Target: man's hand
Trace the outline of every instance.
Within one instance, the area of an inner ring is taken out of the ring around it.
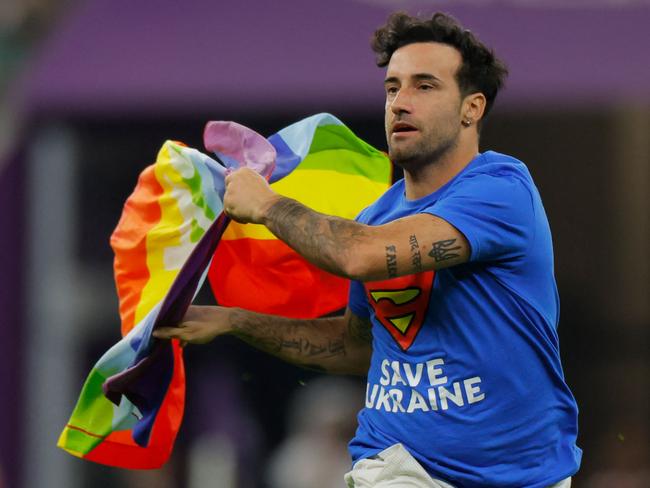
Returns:
[[[182,345],[187,343],[204,344],[213,340],[216,336],[232,332],[231,315],[232,309],[223,307],[199,306],[190,306],[182,321],[176,327],[161,327],[153,331],[153,336],[160,339],[170,339],[175,338],[180,340]]]
[[[242,223],[251,223],[262,224],[267,211],[278,199],[283,198],[272,191],[268,183],[263,177],[254,171],[248,168],[241,168],[227,175],[225,179],[226,186],[226,190],[224,198],[224,208],[227,214],[236,221]]]

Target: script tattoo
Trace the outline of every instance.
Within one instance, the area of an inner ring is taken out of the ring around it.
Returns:
[[[280,349],[293,349],[301,355],[309,357],[320,356],[318,357],[324,358],[333,357],[345,353],[344,345],[342,338],[331,339],[325,344],[318,344],[313,342],[306,338],[298,338],[296,339],[282,339],[280,343]]]
[[[393,244],[385,247],[386,253],[386,262],[388,274],[389,278],[393,278],[397,276],[397,261],[396,248]]]
[[[446,240],[438,241],[432,244],[432,248],[428,255],[433,258],[438,262],[446,261],[461,256],[458,252],[461,248],[461,246],[457,246],[453,247],[456,243],[456,239],[450,239]]]
[[[415,235],[411,235],[409,238],[410,249],[411,253],[411,262],[413,266],[414,271],[418,272],[422,271],[422,267],[421,256],[419,246],[417,239]]]
[[[308,357],[310,362],[342,356],[346,356],[344,333],[315,334],[319,329],[328,330],[327,323],[338,320],[334,318],[327,319],[299,320],[261,315],[243,311],[234,311],[233,315],[234,331],[235,335],[257,348],[280,357],[286,360],[300,364],[305,362]]]

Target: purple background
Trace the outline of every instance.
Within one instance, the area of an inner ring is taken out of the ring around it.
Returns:
[[[324,107],[335,112],[336,108],[381,110],[382,104],[381,70],[376,69],[368,40],[375,28],[383,23],[390,9],[354,1],[307,2],[303,0],[228,2],[209,0],[160,0],[156,2],[121,0],[90,0],[70,15],[45,46],[33,72],[29,73],[28,98],[33,110],[114,113],[153,111],[237,110],[242,111],[277,110],[296,105],[307,111]],[[650,64],[646,50],[650,47],[650,6],[571,8],[550,8],[502,6],[453,6],[445,1],[441,8],[457,16],[508,62],[512,74],[502,100],[509,105],[559,105],[650,99]],[[430,12],[432,2],[410,2],[412,12]]]

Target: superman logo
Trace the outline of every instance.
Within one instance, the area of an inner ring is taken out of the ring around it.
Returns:
[[[372,307],[378,320],[387,330],[403,350],[405,351],[411,346],[423,324],[428,308],[435,272],[430,271],[381,281],[368,282],[364,284],[369,302]]]

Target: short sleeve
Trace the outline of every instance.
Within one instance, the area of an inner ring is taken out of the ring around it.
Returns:
[[[348,306],[353,313],[359,317],[366,318],[370,316],[370,312],[365,292],[365,288],[361,282],[352,279],[350,283]]]
[[[535,223],[535,213],[531,190],[521,178],[510,175],[499,175],[478,173],[459,181],[442,197],[424,212],[440,217],[455,227],[465,236],[471,247],[470,261],[482,261],[515,258],[525,253],[534,235]]]

